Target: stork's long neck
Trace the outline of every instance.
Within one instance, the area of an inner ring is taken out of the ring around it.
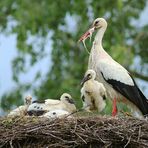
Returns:
[[[89,56],[88,68],[90,69],[96,67],[96,62],[97,62],[101,59],[107,58],[111,58],[110,57],[103,48],[102,45],[102,39],[105,31],[107,27],[107,25],[99,29],[95,37],[91,51],[90,58]]]
[[[102,39],[104,35],[104,33],[106,30],[107,26],[104,26],[100,28],[97,33],[94,40],[95,44],[99,46],[100,47],[102,47]]]

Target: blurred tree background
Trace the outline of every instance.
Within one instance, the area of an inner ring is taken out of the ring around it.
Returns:
[[[13,79],[16,83],[17,87],[1,96],[1,106],[4,111],[11,109],[15,105],[20,105],[23,101],[22,97],[25,92],[30,90],[34,91],[32,95],[38,98],[58,98],[64,92],[70,93],[76,100],[78,107],[81,107],[80,98],[80,82],[86,70],[88,58],[89,57],[82,44],[77,44],[78,39],[88,28],[94,19],[98,17],[103,17],[107,19],[108,23],[108,28],[105,34],[103,45],[109,54],[120,63],[130,70],[133,75],[138,78],[147,82],[148,80],[148,69],[147,65],[148,59],[148,25],[141,27],[134,25],[132,22],[139,19],[140,14],[146,5],[146,0],[131,0],[133,1],[125,0],[105,0],[101,1],[95,0],[85,0],[87,1],[75,0],[56,1],[50,0],[4,0],[0,2],[0,27],[1,33],[17,34],[17,56],[12,60],[13,74]],[[49,72],[43,77],[40,70],[37,72],[35,78],[28,84],[20,82],[20,76],[26,73],[43,58],[51,56],[51,61],[49,58],[49,67],[45,67]],[[130,66],[134,63],[135,57],[140,58],[140,68]],[[49,54],[45,49],[45,44],[50,41],[51,43],[51,51]],[[39,85],[34,85],[37,80],[41,80]],[[91,45],[88,40],[87,46],[91,49]]]

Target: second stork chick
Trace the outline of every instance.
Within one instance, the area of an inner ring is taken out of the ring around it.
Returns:
[[[72,113],[76,111],[76,107],[74,102],[71,96],[72,95],[70,95],[66,93],[65,93],[61,95],[60,100],[48,99],[41,101],[35,101],[29,106],[28,110],[28,114],[30,115],[34,115],[39,116],[50,111],[57,110],[61,110],[68,111],[66,112]]]
[[[10,112],[7,116],[10,117],[24,116],[27,114],[27,110],[29,106],[30,104],[31,106],[32,100],[32,96],[29,95],[25,97],[24,101],[24,105],[22,105],[15,109]]]
[[[98,110],[96,111],[100,112],[104,109],[106,105],[105,98],[106,94],[106,90],[102,83],[99,83],[99,82],[95,80],[96,76],[96,72],[94,70],[90,69],[85,73],[85,75],[81,83],[81,84],[83,87],[81,89],[81,97],[83,101],[83,108],[88,111]]]

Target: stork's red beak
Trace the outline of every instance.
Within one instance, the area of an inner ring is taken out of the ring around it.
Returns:
[[[90,36],[90,34],[89,29],[87,32],[82,35],[78,41],[79,42],[80,42],[86,39]]]
[[[90,28],[87,32],[82,35],[78,41],[79,42],[83,41],[87,39],[89,36],[91,39],[92,34],[95,30],[95,27],[91,27],[93,28]]]

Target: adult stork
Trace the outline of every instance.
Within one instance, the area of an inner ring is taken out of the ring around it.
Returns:
[[[122,66],[114,60],[112,58],[103,48],[102,45],[102,39],[107,27],[107,23],[105,19],[101,18],[98,18],[94,20],[94,21],[91,28],[78,40],[80,41],[84,41],[89,37],[91,37],[92,33],[97,30],[98,30],[93,43],[90,54],[89,59],[88,65],[88,69],[92,69],[97,72],[95,73],[97,74],[96,79],[102,83],[103,83],[107,91],[108,96],[113,100],[113,105],[112,114],[114,117],[117,113],[116,104],[116,100],[124,102],[128,104],[131,108],[131,110],[135,116],[140,117],[142,117],[142,114],[146,116],[148,113],[148,100],[140,90],[136,84],[133,78],[129,72]]]
[[[81,84],[83,87],[81,89],[81,97],[83,101],[83,108],[88,111],[98,110],[96,111],[100,112],[105,108],[106,104],[105,100],[106,90],[102,83],[99,83],[99,82],[95,80],[96,76],[96,72],[94,70],[90,69],[88,70],[87,70],[83,79],[81,83]]]

